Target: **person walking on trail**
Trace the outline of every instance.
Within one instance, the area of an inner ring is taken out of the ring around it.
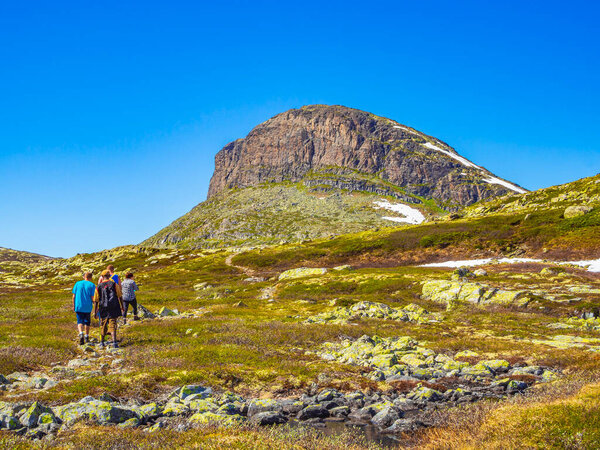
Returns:
[[[79,331],[79,346],[89,342],[89,332],[91,321],[91,314],[93,307],[93,299],[95,294],[96,288],[95,284],[92,281],[92,272],[85,272],[83,278],[85,279],[76,282],[72,290],[73,298],[73,310],[76,314],[78,333]]]
[[[102,274],[103,281],[97,286],[94,298],[94,315],[99,317],[100,325],[101,340],[100,345],[104,347],[105,336],[110,332],[112,339],[111,346],[118,349],[117,336],[117,318],[122,316],[124,312],[122,300],[122,294],[120,286],[114,281],[110,279],[110,272],[106,269]]]
[[[130,304],[133,309],[133,320],[135,321],[139,320],[138,316],[138,312],[137,301],[135,292],[140,290],[139,288],[134,280],[134,275],[131,271],[126,274],[125,281],[124,279],[121,286],[123,297],[124,307],[124,311],[123,315],[124,319],[124,323],[126,323],[128,310]]]

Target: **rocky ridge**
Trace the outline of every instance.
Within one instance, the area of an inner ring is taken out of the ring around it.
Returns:
[[[239,139],[225,146],[215,157],[215,169],[208,192],[209,198],[227,189],[255,186],[265,183],[310,179],[313,185],[321,184],[349,190],[367,190],[365,186],[352,178],[360,174],[377,176],[373,183],[398,187],[408,195],[435,199],[442,204],[467,205],[482,199],[503,194],[511,191],[526,192],[523,189],[499,179],[486,170],[465,159],[444,142],[394,121],[362,111],[341,106],[311,105],[279,114],[253,129],[244,139]],[[398,192],[388,186],[387,195],[394,195]]]

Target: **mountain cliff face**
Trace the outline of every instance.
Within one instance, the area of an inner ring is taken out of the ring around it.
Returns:
[[[421,197],[434,200],[444,209],[454,209],[487,198],[525,190],[497,177],[462,157],[451,147],[439,140],[393,121],[365,112],[341,106],[312,105],[282,113],[254,128],[246,138],[237,140],[224,147],[215,157],[215,171],[210,184],[208,198],[231,188],[241,188],[285,181],[303,181],[310,186],[322,185],[351,190],[370,191],[403,199]],[[367,183],[365,176],[371,178]]]
[[[208,199],[143,243],[155,247],[175,246],[185,248],[240,246],[262,244],[266,245],[326,237],[383,227],[414,224],[487,198],[525,191],[465,159],[444,142],[388,119],[365,112],[340,106],[313,105],[284,112],[257,126],[243,139],[239,139],[225,146],[215,157],[215,171],[210,184]]]

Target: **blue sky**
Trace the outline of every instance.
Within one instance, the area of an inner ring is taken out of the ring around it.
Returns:
[[[474,162],[531,190],[594,175],[600,171],[599,57],[600,39],[597,24],[600,6],[590,1],[496,2],[464,1],[296,2],[64,2],[50,2],[4,2],[0,8],[0,178],[5,195],[0,205],[0,246],[63,257],[142,241],[205,199],[216,152],[225,144],[248,133],[254,126],[281,111],[311,103],[342,104],[386,116],[444,140]]]

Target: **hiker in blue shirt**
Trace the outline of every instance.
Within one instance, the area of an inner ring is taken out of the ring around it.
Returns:
[[[118,275],[114,272],[114,267],[113,265],[109,265],[107,268],[107,269],[110,273],[110,280],[114,281],[115,283],[121,287],[121,282]]]
[[[84,279],[77,282],[72,289],[73,299],[73,310],[76,314],[78,331],[79,333],[79,344],[84,346],[84,343],[89,342],[89,332],[91,321],[91,314],[93,307],[93,300],[96,287],[92,281],[92,273],[87,271],[84,275]]]

